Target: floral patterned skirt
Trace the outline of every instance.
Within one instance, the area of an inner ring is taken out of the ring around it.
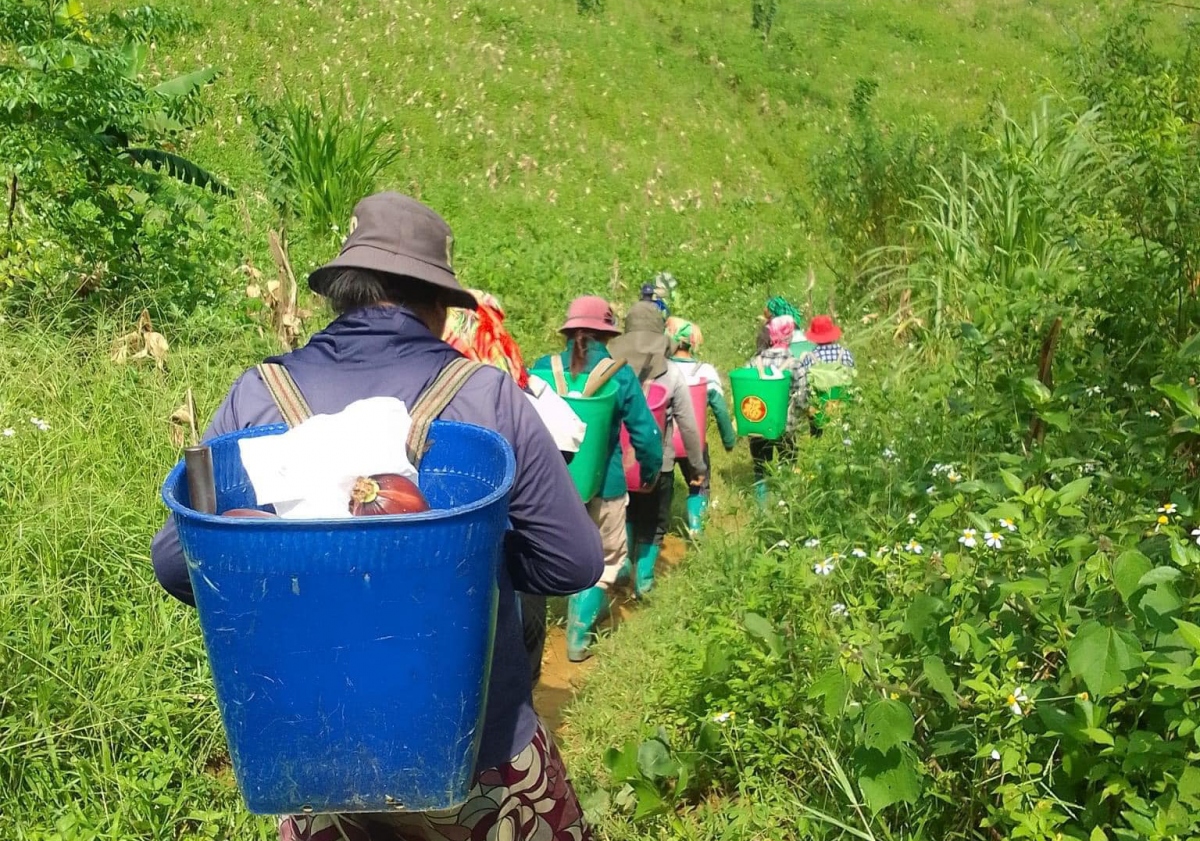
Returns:
[[[287,816],[280,821],[279,841],[594,841],[563,762],[550,734],[540,724],[530,745],[509,763],[482,772],[464,804],[454,810],[427,813]]]

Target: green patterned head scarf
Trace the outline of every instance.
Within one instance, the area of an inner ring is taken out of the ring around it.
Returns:
[[[766,312],[768,319],[786,315],[790,316],[798,323],[802,320],[799,311],[789,303],[786,299],[781,296],[773,296],[766,304]]]

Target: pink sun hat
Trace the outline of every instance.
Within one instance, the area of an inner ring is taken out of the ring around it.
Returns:
[[[611,305],[603,298],[596,296],[585,296],[576,299],[570,304],[565,322],[558,332],[564,333],[574,330],[581,329],[616,335],[620,335],[621,331]]]

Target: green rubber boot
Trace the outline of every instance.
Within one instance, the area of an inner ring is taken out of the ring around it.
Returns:
[[[636,580],[636,597],[640,599],[651,591],[654,581],[654,568],[660,553],[660,547],[650,544],[637,547]]]
[[[607,601],[606,591],[599,587],[593,587],[588,590],[569,596],[566,633],[566,640],[568,659],[572,662],[582,662],[590,658],[589,645],[591,633]]]
[[[704,525],[704,516],[709,503],[707,497],[701,494],[697,494],[687,497],[687,513],[688,531],[692,537],[699,537],[703,531]]]
[[[616,583],[621,584],[627,583],[631,580],[632,574],[632,565],[631,556],[633,548],[633,532],[632,525],[627,524],[626,529],[627,543],[626,556],[618,570]]]
[[[767,504],[767,499],[768,491],[766,481],[757,481],[754,486],[754,490],[757,503],[760,509],[765,511]]]

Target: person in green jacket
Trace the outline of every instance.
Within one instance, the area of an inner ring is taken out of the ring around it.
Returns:
[[[629,547],[625,525],[628,496],[619,437],[622,423],[628,430],[643,482],[657,480],[663,459],[662,433],[649,408],[637,376],[629,366],[622,363],[612,379],[618,389],[604,479],[598,496],[588,502],[588,509],[601,535],[605,559],[605,570],[597,586],[568,598],[567,653],[572,663],[587,660],[591,632],[596,622],[607,607],[607,590],[629,571]],[[565,372],[574,378],[588,375],[604,361],[612,358],[605,346],[621,332],[611,306],[602,298],[587,295],[572,302],[565,322],[560,331],[567,339],[566,350],[559,354]],[[535,361],[530,370],[549,382],[553,382],[551,355]]]
[[[666,324],[666,333],[672,344],[671,360],[677,364],[685,376],[689,388],[702,382],[707,386],[707,406],[714,416],[726,452],[732,451],[737,440],[723,390],[720,374],[711,364],[698,361],[694,355],[704,340],[699,325],[678,317],[670,317]],[[701,485],[691,484],[695,478],[687,460],[677,455],[677,463],[689,488],[687,507],[688,530],[694,536],[699,536],[703,529],[703,520],[710,496],[711,463],[707,443],[702,454],[707,469]],[[707,418],[697,418],[701,426],[707,422]]]

